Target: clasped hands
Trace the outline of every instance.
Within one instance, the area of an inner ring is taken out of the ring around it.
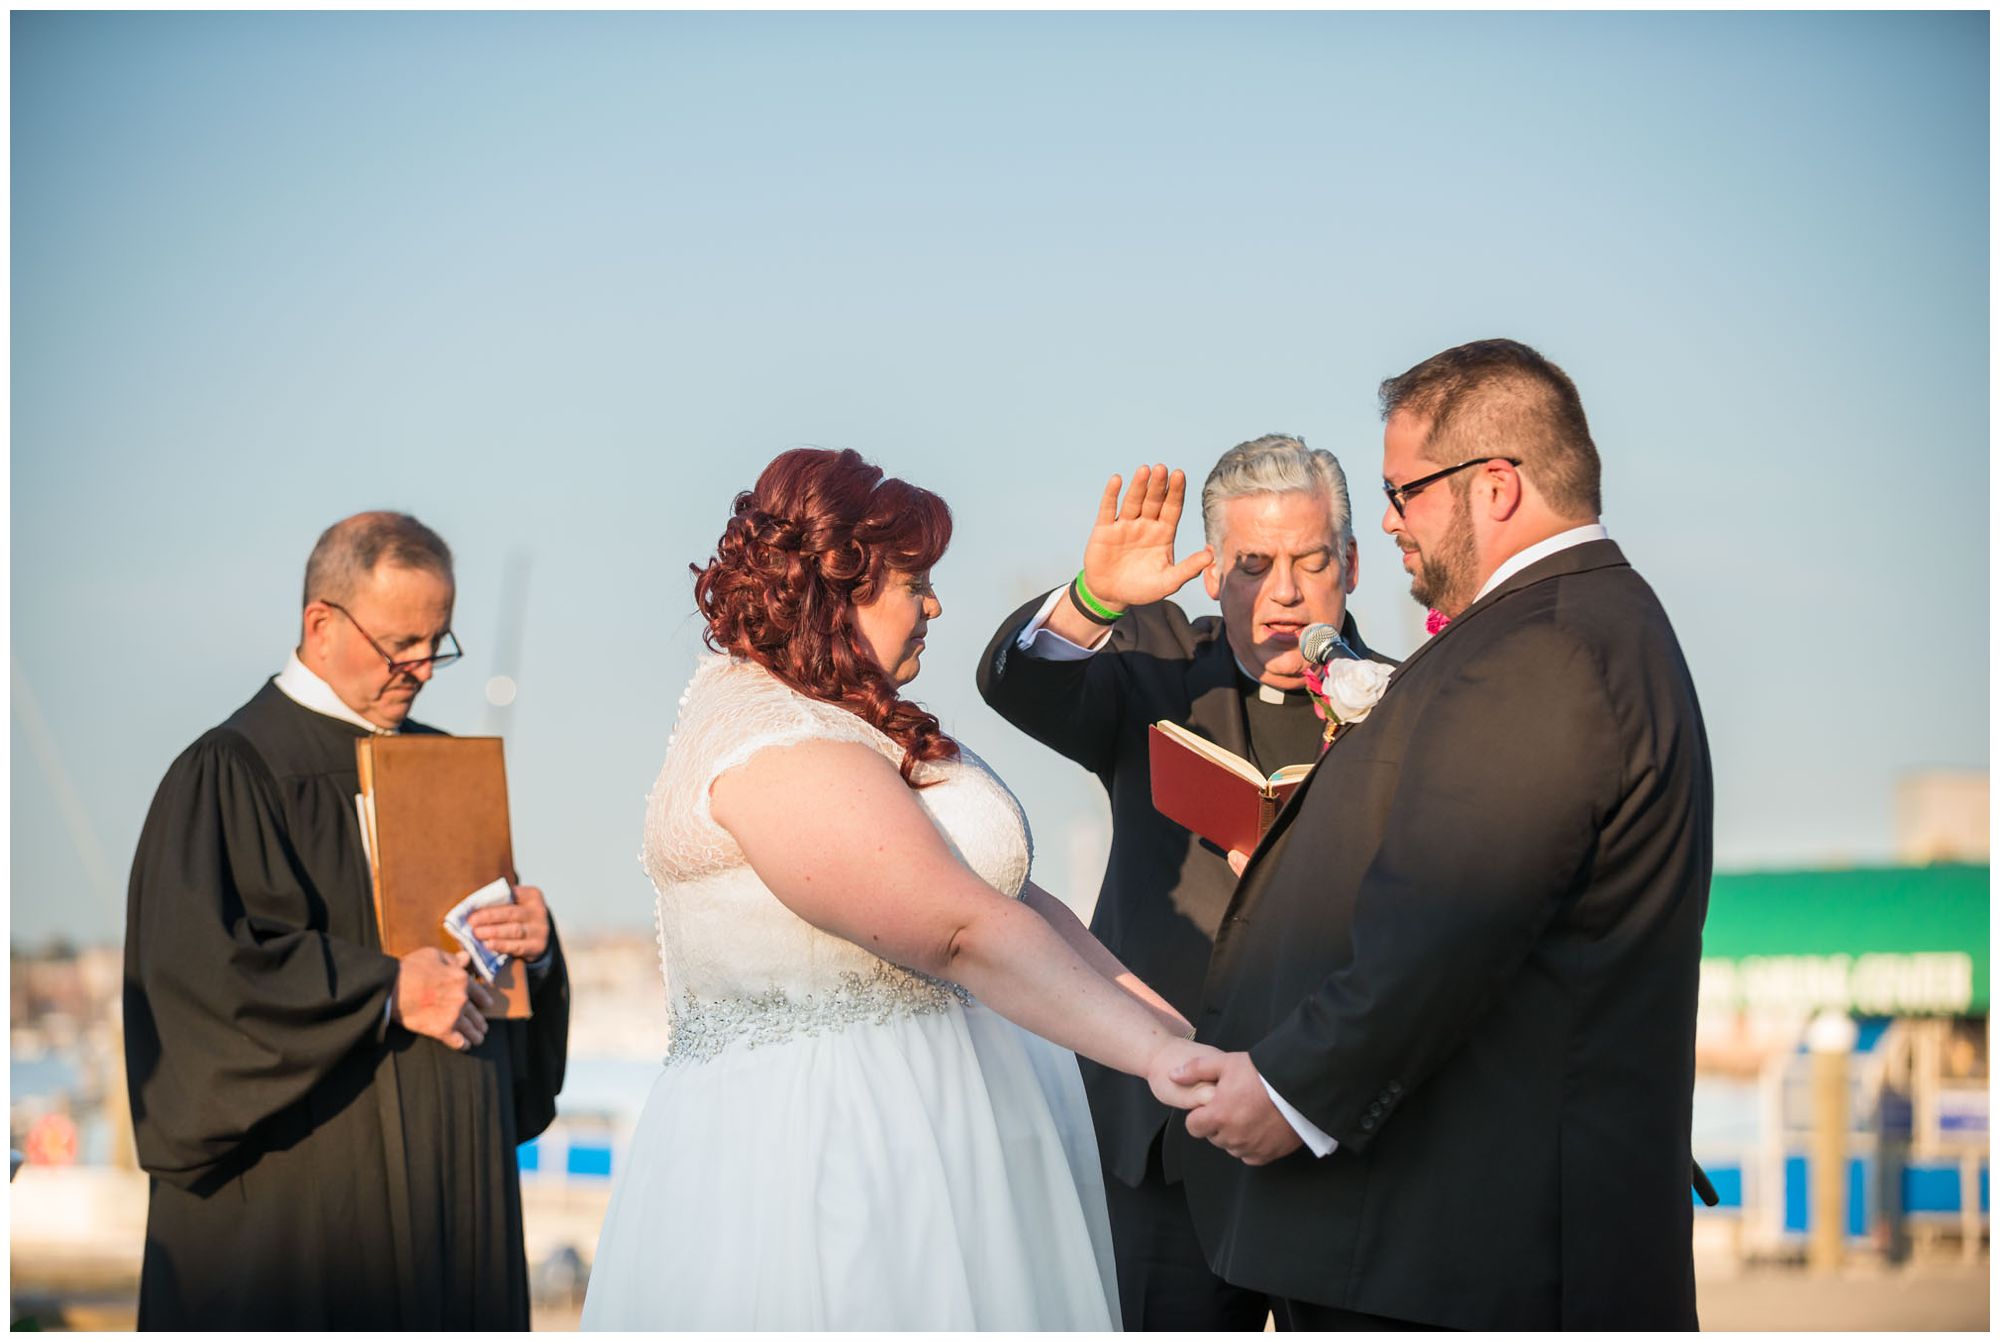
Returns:
[[[482,1043],[488,1031],[488,1018],[502,1013],[506,1006],[500,995],[471,973],[469,952],[450,953],[428,946],[400,957],[391,1011],[392,1019],[413,1033],[425,1035],[459,1051],[468,1051]],[[537,886],[514,885],[514,902],[474,910],[465,921],[487,948],[531,964],[547,952],[551,924],[544,894]]]
[[[1211,1046],[1187,1040],[1161,1047],[1147,1075],[1152,1092],[1161,1102],[1187,1111],[1186,1124],[1189,1135],[1208,1141],[1248,1165],[1259,1166],[1276,1160],[1303,1146],[1303,1141],[1274,1105],[1247,1053],[1225,1053]]]

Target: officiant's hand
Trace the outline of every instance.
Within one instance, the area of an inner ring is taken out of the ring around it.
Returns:
[[[462,1052],[480,1044],[489,1028],[473,996],[473,981],[469,976],[470,952],[461,951],[452,956],[432,946],[400,956],[391,1009],[392,1019],[411,1032],[432,1038]]]
[[[1188,485],[1184,471],[1140,464],[1134,471],[1121,507],[1119,500],[1120,476],[1111,476],[1100,499],[1097,518],[1084,549],[1084,580],[1094,599],[1114,610],[1161,600],[1172,595],[1214,561],[1213,551],[1205,547],[1176,564],[1172,554]]]
[[[513,885],[514,903],[492,905],[472,911],[465,923],[486,947],[493,951],[519,958],[526,964],[531,964],[547,952],[551,920],[543,893],[539,888],[525,885]]]
[[[1239,1052],[1194,1059],[1176,1069],[1169,1078],[1178,1085],[1213,1084],[1214,1099],[1186,1115],[1186,1127],[1191,1136],[1207,1140],[1250,1166],[1265,1165],[1302,1147],[1302,1139],[1273,1104],[1248,1054]]]
[[[1190,1109],[1208,1102],[1214,1097],[1214,1087],[1204,1083],[1184,1084],[1171,1078],[1177,1070],[1225,1056],[1211,1046],[1197,1043],[1190,1039],[1174,1039],[1162,1045],[1154,1055],[1148,1067],[1147,1078],[1153,1095],[1163,1103],[1178,1109]]]

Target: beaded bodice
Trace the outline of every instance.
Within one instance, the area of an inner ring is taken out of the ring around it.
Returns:
[[[688,686],[661,772],[648,799],[641,861],[654,887],[660,961],[671,1025],[668,1064],[702,1061],[731,1046],[749,1047],[900,1016],[947,1009],[965,999],[963,990],[882,960],[849,941],[811,926],[784,906],[751,869],[733,838],[711,818],[709,788],[716,778],[765,749],[821,738],[863,744],[900,764],[902,747],[849,711],[793,691],[753,662],[705,655]],[[981,760],[962,747],[960,760],[922,766],[921,778],[940,781],[912,793],[968,868],[1006,896],[1017,897],[1028,879],[1031,845],[1024,814],[1015,798]]]

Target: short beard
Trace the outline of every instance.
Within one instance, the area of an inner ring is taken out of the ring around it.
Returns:
[[[1418,570],[1412,580],[1411,595],[1418,604],[1454,618],[1472,603],[1476,571],[1475,541],[1471,521],[1468,488],[1463,495],[1454,490],[1454,505],[1448,531],[1435,550],[1420,553]]]

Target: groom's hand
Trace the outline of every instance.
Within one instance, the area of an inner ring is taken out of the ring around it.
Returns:
[[[1214,1087],[1202,1082],[1184,1084],[1171,1079],[1174,1073],[1210,1058],[1222,1058],[1222,1053],[1210,1046],[1196,1043],[1190,1039],[1175,1039],[1160,1048],[1154,1055],[1147,1069],[1147,1080],[1156,1099],[1172,1107],[1187,1110],[1209,1102],[1214,1097]]]
[[[1176,1069],[1169,1079],[1180,1085],[1214,1084],[1214,1099],[1186,1115],[1186,1127],[1191,1136],[1207,1140],[1251,1167],[1270,1163],[1302,1147],[1303,1141],[1273,1104],[1247,1053],[1226,1053],[1194,1059]]]

